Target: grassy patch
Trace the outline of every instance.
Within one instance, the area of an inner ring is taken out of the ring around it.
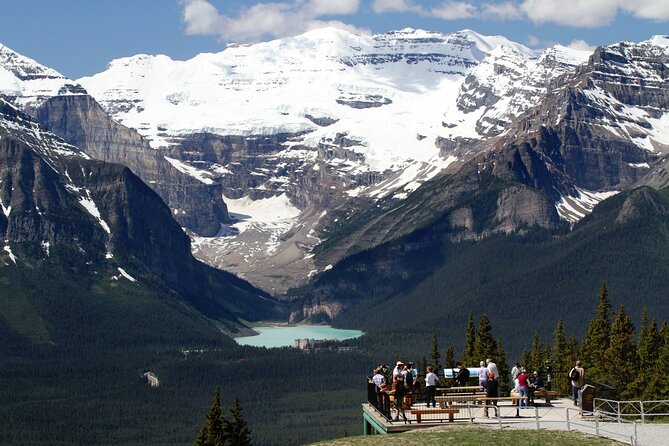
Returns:
[[[510,445],[522,444],[526,446],[573,446],[586,444],[590,446],[621,445],[621,443],[609,439],[599,438],[576,432],[533,430],[502,430],[495,428],[449,427],[434,431],[411,432],[403,434],[350,437],[336,440],[317,443],[313,446],[389,446],[399,444],[406,446],[433,446],[448,444],[456,444],[460,446],[480,446],[481,444]]]

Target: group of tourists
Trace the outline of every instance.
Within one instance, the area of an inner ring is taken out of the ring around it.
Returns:
[[[418,384],[418,372],[414,367],[414,362],[405,363],[399,360],[390,374],[390,368],[384,363],[375,368],[370,382],[375,384],[377,402],[381,407],[388,396],[392,395],[394,404],[395,415],[392,421],[398,421],[401,417],[406,420],[405,408],[413,403],[413,390]],[[478,373],[479,384],[486,392],[486,397],[494,398],[499,397],[499,372],[496,364],[489,357],[485,364],[482,360]],[[432,365],[428,365],[426,369],[425,382],[425,399],[427,407],[437,407],[435,398],[438,380],[438,376],[435,372]],[[457,386],[466,386],[470,377],[469,370],[460,363],[457,363],[458,373],[454,378]]]
[[[393,397],[395,415],[393,420],[398,421],[401,417],[406,421],[405,408],[413,405],[413,391],[418,385],[418,372],[413,362],[397,361],[392,371],[386,364],[382,364],[375,368],[370,382],[375,385],[377,401],[380,406],[391,396]],[[534,402],[534,390],[544,388],[544,382],[539,372],[535,370],[531,375],[516,361],[511,371],[511,376],[514,387],[511,395],[517,395],[519,408],[527,407]],[[499,369],[492,359],[488,358],[485,362],[481,361],[477,373],[478,382],[479,386],[492,405],[496,406],[497,401],[491,398],[500,398]],[[425,401],[427,407],[436,407],[436,391],[439,378],[432,365],[428,365],[426,369],[425,382]],[[584,384],[585,373],[580,361],[576,361],[575,365],[569,372],[569,379],[572,386],[574,405],[577,405],[580,398],[580,391]],[[455,365],[458,373],[453,376],[456,386],[465,387],[471,378],[469,369],[459,362]]]

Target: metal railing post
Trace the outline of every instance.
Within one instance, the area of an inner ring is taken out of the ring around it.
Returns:
[[[537,430],[540,430],[540,421],[538,407],[534,405],[536,423]]]
[[[645,414],[644,405],[644,401],[642,401],[640,402],[641,416],[641,422],[644,423],[645,423]]]
[[[570,431],[570,421],[569,408],[565,408],[566,416],[567,430]]]
[[[599,437],[600,437],[599,428],[599,418],[595,418],[595,422],[596,436]]]

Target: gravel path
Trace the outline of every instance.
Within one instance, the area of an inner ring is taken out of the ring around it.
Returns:
[[[604,437],[624,443],[631,444],[636,429],[637,446],[669,446],[669,424],[662,424],[658,423],[648,424],[625,422],[625,423],[597,421],[591,416],[582,416],[576,408],[571,404],[571,400],[557,400],[550,406],[541,406],[536,409],[532,408],[520,411],[520,417],[516,419],[514,408],[503,408],[501,413],[502,419],[488,418],[476,417],[474,421],[477,426],[493,429],[537,429],[536,413],[539,415],[539,429],[551,430],[574,430],[596,436],[599,429],[599,436]],[[449,428],[447,426],[434,428],[438,430]],[[569,429],[567,420],[569,418]]]

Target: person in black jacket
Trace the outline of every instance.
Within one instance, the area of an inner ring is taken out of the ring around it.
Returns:
[[[495,379],[494,374],[490,373],[485,383],[486,398],[499,398],[499,381]],[[496,407],[494,407],[496,417],[498,416],[497,407],[497,400],[493,400],[489,401],[486,401],[484,412],[485,416],[488,417],[488,405],[492,405]]]
[[[459,368],[459,371],[455,378],[455,381],[458,386],[462,387],[467,385],[467,382],[469,378],[469,370],[465,367],[461,364],[463,363],[458,362],[455,366]]]

